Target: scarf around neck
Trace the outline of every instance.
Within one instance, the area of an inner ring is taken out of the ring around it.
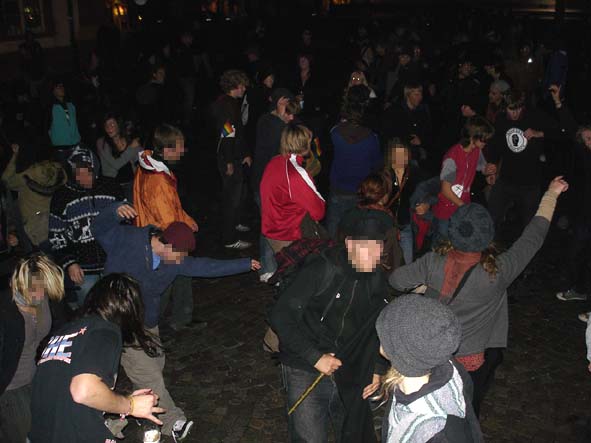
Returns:
[[[393,393],[393,399],[388,418],[388,431],[386,443],[424,443],[428,441],[444,429],[449,415],[465,418],[466,414],[466,405],[463,393],[463,382],[459,373],[450,361],[449,363],[453,368],[453,373],[449,381],[439,388],[417,399],[406,405],[396,401],[396,397]]]
[[[465,252],[453,250],[447,254],[444,269],[444,280],[440,291],[442,298],[450,297],[464,275],[469,269],[480,261],[481,257],[481,252]]]

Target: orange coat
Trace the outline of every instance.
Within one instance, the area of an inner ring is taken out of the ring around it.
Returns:
[[[161,229],[165,229],[173,222],[178,221],[183,222],[195,230],[197,225],[194,219],[189,216],[183,209],[178,195],[176,178],[172,172],[166,171],[148,170],[142,167],[143,160],[145,161],[147,157],[141,158],[143,152],[140,156],[140,164],[136,171],[134,182],[133,193],[134,207],[138,214],[135,221],[137,226],[153,225]]]

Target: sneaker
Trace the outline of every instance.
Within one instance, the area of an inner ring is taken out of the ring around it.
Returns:
[[[266,272],[268,273],[264,273],[259,276],[259,279],[261,283],[267,283],[270,278],[274,275],[274,272]]]
[[[177,420],[174,424],[172,430],[172,436],[175,442],[179,442],[186,438],[194,424],[193,421],[181,420]]]
[[[589,317],[591,314],[591,312],[585,312],[578,315],[578,319],[585,323],[588,323]]]
[[[556,296],[559,300],[564,301],[568,301],[579,300],[584,301],[588,298],[586,294],[582,294],[577,292],[573,289],[569,289],[569,290],[556,293]]]
[[[229,244],[224,245],[225,248],[242,250],[250,248],[253,245],[249,242],[244,241],[240,240],[237,240],[236,242]]]
[[[250,232],[251,230],[251,228],[247,226],[242,224],[237,224],[239,225],[235,226],[235,229],[240,232]]]

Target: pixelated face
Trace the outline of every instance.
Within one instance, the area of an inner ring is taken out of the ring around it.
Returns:
[[[587,149],[591,150],[591,130],[585,130],[581,132],[581,138],[584,144]]]
[[[31,278],[30,286],[28,290],[28,294],[30,298],[32,304],[37,304],[43,300],[45,296],[44,282],[40,275],[34,273]]]
[[[520,108],[507,108],[506,112],[507,114],[507,118],[512,121],[516,121],[517,120],[521,117],[523,109],[523,107],[518,107]]]
[[[275,79],[274,75],[268,75],[263,81],[263,83],[267,88],[272,89],[274,84]]]
[[[178,138],[175,143],[175,147],[165,147],[163,150],[163,157],[166,162],[173,163],[178,162],[185,153],[185,147],[183,138]]]
[[[494,65],[484,65],[484,68],[488,75],[492,76],[496,73]]]
[[[407,99],[410,105],[414,108],[420,105],[423,99],[423,94],[422,89],[411,89],[408,94]]]
[[[489,95],[488,93],[489,101],[489,102],[498,105],[501,103],[503,97],[501,91],[500,91],[496,88],[491,86],[489,90]]]
[[[105,133],[111,138],[116,137],[119,133],[119,127],[117,122],[114,118],[110,118],[105,121],[104,126]]]
[[[392,149],[392,160],[393,166],[398,167],[406,167],[409,162],[409,154],[408,150],[403,147],[399,146]]]
[[[406,54],[400,54],[398,57],[399,64],[402,66],[406,66],[409,62],[410,64],[411,59],[410,55]]]
[[[379,240],[361,239],[357,239],[347,238],[345,241],[348,253],[348,258],[353,267],[359,272],[373,272],[379,263],[383,252],[383,241]]]
[[[94,182],[94,175],[92,169],[85,167],[79,167],[75,169],[75,180],[82,188],[87,189],[92,189]]]
[[[188,256],[188,253],[183,251],[177,251],[173,249],[172,245],[165,244],[163,249],[162,260],[167,264],[174,264],[178,265],[182,263],[184,259]]]

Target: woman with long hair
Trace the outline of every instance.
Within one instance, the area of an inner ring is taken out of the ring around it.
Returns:
[[[64,296],[63,271],[44,254],[34,254],[18,262],[10,280],[10,292],[1,294],[0,307],[0,342],[2,342],[0,364],[0,433],[8,443],[24,443],[31,428],[31,418],[30,405],[32,388],[31,384],[36,371],[36,353],[39,345],[49,333],[52,325],[52,318],[48,300],[60,301]]]
[[[484,207],[473,203],[463,205],[451,216],[449,226],[449,241],[444,243],[436,251],[428,253],[413,263],[396,269],[389,278],[390,284],[397,290],[405,291],[425,284],[427,288],[425,294],[439,299],[442,303],[447,304],[458,317],[462,326],[462,340],[456,357],[469,372],[474,382],[474,394],[473,403],[476,414],[479,414],[480,404],[493,379],[496,368],[502,361],[503,349],[507,346],[508,332],[508,318],[507,289],[526,267],[542,245],[547,234],[559,195],[568,189],[568,184],[560,177],[556,177],[550,184],[540,203],[538,210],[521,236],[506,252],[499,254],[492,243],[495,230],[490,214]]]
[[[129,198],[132,194],[132,190],[134,175],[138,159],[138,155],[141,150],[139,137],[136,133],[132,123],[124,120],[114,113],[108,112],[102,119],[104,133],[96,142],[97,153],[101,161],[102,175],[116,179],[123,188],[125,196]]]
[[[29,438],[32,443],[66,441],[110,441],[114,436],[105,423],[104,413],[119,414],[122,420],[129,416],[148,419],[158,424],[163,423],[153,415],[165,411],[157,406],[159,396],[150,389],[138,389],[126,397],[113,391],[116,380],[122,348],[129,345],[154,355],[159,352],[160,344],[143,327],[144,307],[138,282],[126,274],[110,274],[97,282],[90,291],[80,312],[80,317],[63,327],[50,340],[41,354],[33,386],[31,402],[32,426]]]

